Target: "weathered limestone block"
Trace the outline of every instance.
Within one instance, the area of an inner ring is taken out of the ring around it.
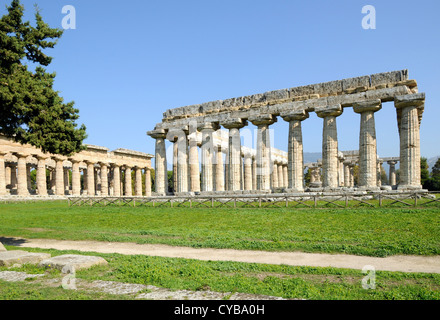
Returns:
[[[3,244],[0,242],[0,252],[2,252],[7,251]]]
[[[402,81],[404,80],[408,80],[408,71],[406,70],[401,70],[399,71],[395,71],[383,73],[380,73],[371,75],[371,86],[374,87],[380,85],[385,84]]]
[[[46,253],[32,253],[24,251],[17,250],[10,251],[0,252],[0,266],[4,266],[8,267],[17,264],[37,264],[42,260],[50,258],[51,255]]]
[[[362,87],[367,87],[367,89],[370,85],[370,76],[365,76],[361,77],[349,78],[342,80],[342,88],[343,92],[346,92],[347,90]]]
[[[52,268],[61,270],[66,266],[75,268],[73,270],[89,269],[88,268],[99,265],[106,265],[109,263],[105,259],[95,256],[90,256],[67,254],[69,255],[64,255],[53,257],[42,261],[38,264],[43,267]]]

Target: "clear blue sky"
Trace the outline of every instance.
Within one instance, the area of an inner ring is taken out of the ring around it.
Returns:
[[[75,101],[80,113],[80,123],[86,124],[89,137],[86,143],[104,146],[113,150],[121,147],[154,154],[154,140],[146,135],[161,119],[166,109],[291,87],[403,69],[408,69],[410,78],[418,80],[419,92],[426,92],[426,107],[421,129],[421,154],[429,158],[440,154],[439,132],[440,18],[440,0],[409,1],[405,0],[372,1],[368,0],[311,0],[307,1],[277,0],[266,1],[254,0],[160,0],[155,1],[135,0],[130,1],[110,0],[22,0],[28,19],[33,19],[33,4],[37,3],[45,20],[53,27],[61,27],[63,5],[73,5],[76,10],[76,30],[66,30],[55,49],[46,52],[55,58],[49,70],[57,72],[56,88],[67,101]],[[395,109],[392,103],[385,103],[382,110],[375,114],[379,156],[399,156],[399,142]],[[344,150],[358,149],[359,117],[349,107],[338,120],[339,149]],[[304,148],[306,152],[321,152],[322,120],[313,115],[303,124]],[[273,127],[275,147],[286,150],[288,125],[280,118]],[[361,25],[364,15],[361,11],[364,5],[373,5],[376,9],[376,30],[364,30]],[[5,12],[5,6],[11,0],[1,0],[0,15]]]

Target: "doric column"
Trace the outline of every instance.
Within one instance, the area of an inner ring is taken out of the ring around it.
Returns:
[[[126,165],[125,166],[125,173],[124,178],[125,186],[124,195],[128,197],[131,197],[132,195],[132,176],[131,171],[132,173],[132,169],[130,166]]]
[[[178,173],[177,175],[178,152],[178,148],[177,137],[173,142],[172,140],[173,146],[173,175],[172,173],[173,181],[173,192],[177,192],[177,179]]]
[[[113,196],[118,197],[122,196],[121,191],[121,176],[120,165],[118,164],[112,164],[113,175],[112,176],[112,183],[111,181],[113,188]]]
[[[387,161],[387,162],[389,165],[389,182],[390,186],[394,186],[397,185],[396,176],[396,170],[395,166],[397,163],[397,161]]]
[[[350,174],[349,175],[350,179],[349,184],[350,187],[354,187],[355,186],[354,179],[354,169],[355,165],[354,163],[350,163],[349,166],[349,170]]]
[[[0,152],[0,196],[3,196],[7,194],[6,187],[6,174],[4,156],[8,153],[1,151]]]
[[[165,140],[166,134],[165,130],[156,130],[148,132],[148,135],[156,140],[155,153],[155,192],[159,195],[166,195],[168,192],[168,177],[167,170],[166,149]]]
[[[257,157],[256,155],[257,163],[257,189],[261,191],[267,191],[271,190],[271,174],[273,171],[273,164],[271,155],[270,134],[269,130],[269,126],[277,121],[276,117],[270,115],[261,115],[250,117],[248,120],[258,127],[257,134]]]
[[[72,158],[69,159],[72,164],[72,195],[75,196],[80,196],[81,194],[81,180],[80,165],[80,161]]]
[[[282,162],[279,162],[278,165],[277,170],[278,168],[278,186],[279,188],[283,188],[285,187],[284,183],[283,166]]]
[[[253,154],[252,159],[252,190],[257,190],[257,165],[256,156],[257,155]]]
[[[252,190],[252,153],[249,151],[245,151],[244,154],[244,190]]]
[[[136,167],[135,170],[135,195],[140,197],[141,196],[143,195],[142,180],[142,168],[138,167]]]
[[[101,188],[101,196],[108,196],[109,194],[108,174],[108,164],[103,162],[100,162],[100,170]]]
[[[188,171],[188,140],[186,132],[182,130],[177,139],[178,150],[177,159],[177,192],[180,193],[188,192],[189,183],[188,178],[189,178]]]
[[[150,168],[145,168],[145,195],[146,197],[150,197],[152,196],[151,181],[151,172]]]
[[[377,99],[378,100],[373,100],[356,103],[353,106],[354,112],[361,114],[360,127],[359,154],[359,183],[358,187],[366,189],[377,189],[377,152],[376,135],[374,113],[382,108],[381,100]]]
[[[214,175],[213,169],[214,157],[214,131],[218,130],[218,124],[208,122],[203,124],[198,128],[201,132],[202,136],[201,153],[201,181],[202,191],[214,191],[213,179]],[[198,164],[197,166],[197,174],[198,172]]]
[[[220,142],[216,149],[215,154],[216,161],[215,170],[215,191],[224,191],[225,189],[225,181],[223,157],[223,153],[221,145],[221,143]]]
[[[278,163],[276,160],[271,163],[273,163],[272,176],[272,188],[278,188],[279,186],[278,166]]]
[[[341,105],[335,105],[337,106],[316,108],[315,111],[319,118],[323,118],[323,129],[322,152],[323,156],[322,160],[323,176],[323,188],[338,188],[338,145],[337,130],[336,117],[340,116],[343,111]]]
[[[283,176],[284,188],[288,188],[288,166],[287,164],[283,164]]]
[[[200,192],[201,189],[200,172],[199,155],[198,148],[197,129],[194,123],[192,121],[188,127],[188,136],[189,152],[188,156],[189,172],[189,191],[194,192]],[[211,172],[211,181],[212,179],[212,170]]]
[[[48,158],[47,156],[35,155],[34,156],[37,160],[36,178],[36,182],[37,194],[40,196],[47,196],[47,191],[46,170],[46,161]]]
[[[418,93],[409,95],[395,97],[395,106],[397,110],[398,123],[400,138],[400,180],[398,189],[421,189],[420,150],[420,125],[425,103],[425,93]]]
[[[381,175],[381,171],[383,160],[379,159],[377,161],[377,187],[381,188],[380,187],[382,186]]]
[[[292,191],[304,191],[304,165],[303,148],[302,125],[302,121],[306,120],[309,116],[308,112],[304,110],[299,110],[299,111],[280,114],[285,121],[289,122],[288,153],[288,188]]]
[[[70,191],[69,171],[69,169],[67,168],[63,168],[63,172],[64,176],[63,178],[64,184],[64,193],[68,195],[69,195]]]
[[[350,187],[350,166],[349,168],[350,161],[344,161],[343,166],[344,164],[344,187]]]
[[[228,191],[236,191],[240,190],[241,180],[241,146],[240,129],[247,125],[247,121],[239,118],[234,119],[228,119],[221,123],[222,126],[229,130],[228,150],[228,154],[227,158],[228,162],[227,168],[228,172],[227,177]]]
[[[26,159],[28,155],[21,153],[15,153],[16,156],[18,160],[17,163],[17,195],[21,196],[25,196],[29,195],[29,192],[27,186],[27,174]]]
[[[96,191],[95,188],[95,169],[94,167],[95,163],[90,161],[85,161],[87,165],[87,195],[90,196],[95,196]]]
[[[11,164],[10,167],[10,180],[11,190],[13,189],[17,189],[17,165],[13,164]]]

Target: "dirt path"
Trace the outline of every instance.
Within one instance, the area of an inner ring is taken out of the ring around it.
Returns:
[[[200,249],[185,247],[175,247],[166,245],[152,244],[118,243],[111,242],[51,240],[45,239],[22,239],[16,238],[3,243],[20,247],[65,250],[72,250],[105,253],[116,253],[130,255],[138,254],[143,255],[167,257],[173,257],[216,261],[220,260],[270,264],[282,264],[296,266],[334,267],[339,268],[362,269],[366,266],[372,266],[376,270],[391,271],[414,272],[440,273],[440,256],[394,256],[383,258],[337,254],[320,254],[296,252],[273,252],[242,250],[204,248]]]

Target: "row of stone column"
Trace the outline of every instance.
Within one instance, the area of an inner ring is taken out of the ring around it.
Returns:
[[[354,167],[358,164],[359,166],[359,161],[355,162],[351,160],[345,160],[341,157],[339,164],[339,187],[344,187],[351,188],[359,186],[355,185],[354,176]],[[317,164],[307,166],[310,172],[310,182],[309,186],[313,188],[313,187],[318,188],[322,186],[321,172],[322,168],[322,164],[316,163]],[[396,167],[395,167],[398,162],[397,160],[390,160],[386,161],[389,166],[389,186],[397,186],[396,173]],[[381,188],[382,184],[381,176],[382,174],[381,169],[384,162],[380,159],[378,159],[376,167],[376,186]]]
[[[121,196],[151,196],[151,173],[149,168],[133,167],[125,165],[110,164],[101,162],[96,163],[89,161],[85,161],[87,168],[83,170],[83,180],[84,190],[82,190],[81,183],[81,172],[80,165],[81,161],[73,159],[69,159],[72,164],[71,168],[64,168],[64,159],[55,157],[51,157],[55,162],[55,167],[51,172],[51,185],[53,189],[53,194],[62,196],[68,194],[77,196],[82,195]],[[27,164],[27,159],[30,155],[19,153],[13,153],[17,158],[17,165],[6,166],[4,158],[7,152],[0,152],[0,195],[8,195],[7,186],[16,187],[17,196],[26,196],[30,194],[30,168]],[[47,167],[46,163],[49,157],[35,155],[38,161],[36,168],[36,191],[39,196],[46,196],[49,194],[47,186],[46,171]],[[135,170],[134,180],[135,184],[134,193],[132,189],[132,170]],[[142,183],[143,169],[145,174],[145,195],[143,191],[143,181]],[[122,171],[125,171],[125,179],[124,183],[121,181]],[[71,187],[70,191],[69,170],[72,171]]]
[[[221,126],[229,130],[229,139],[226,166],[226,183],[230,191],[241,191],[241,148],[240,129],[247,125],[248,120],[258,127],[257,136],[256,176],[257,180],[257,190],[265,192],[271,190],[271,173],[273,169],[270,153],[270,145],[269,126],[278,120],[274,115],[263,115],[251,116],[247,119],[235,118],[229,118],[218,123],[206,123],[197,128],[177,130],[178,134],[174,137],[169,137],[170,132],[163,129],[158,129],[147,133],[156,140],[156,193],[165,195],[167,191],[167,166],[165,144],[165,139],[174,140],[177,154],[175,158],[177,171],[177,191],[182,192],[194,190],[201,183],[198,179],[199,171],[195,130],[202,131],[202,186],[210,186],[206,190],[210,189],[211,181],[212,160],[215,154],[212,150],[213,132]],[[399,189],[420,189],[420,122],[423,111],[425,98],[424,94],[412,94],[404,96],[394,97],[394,103],[397,111],[400,141],[400,147],[401,175]],[[353,104],[353,110],[360,115],[359,152],[359,189],[377,189],[378,183],[377,146],[374,113],[382,108],[382,101],[378,99]],[[323,176],[322,187],[329,189],[339,188],[339,177],[337,123],[336,118],[342,114],[343,110],[341,105],[314,108],[317,116],[323,119],[322,142],[322,162]],[[285,121],[289,122],[288,155],[288,187],[287,191],[304,191],[304,186],[302,122],[310,116],[306,110],[294,110],[279,114]],[[190,166],[190,185],[187,179],[187,167],[188,155]]]

